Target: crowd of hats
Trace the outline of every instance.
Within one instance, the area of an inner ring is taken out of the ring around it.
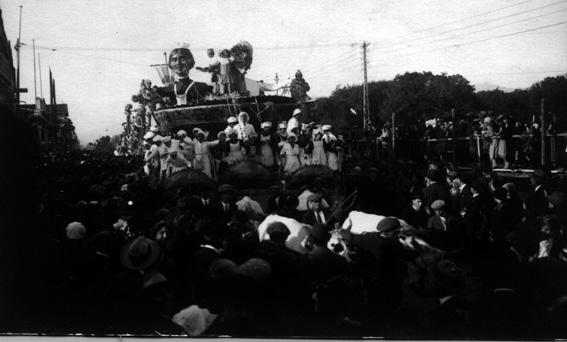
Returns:
[[[167,191],[155,187],[141,169],[141,160],[78,153],[48,161],[40,174],[45,205],[38,216],[39,236],[47,247],[44,259],[54,264],[45,270],[29,270],[31,275],[50,273],[41,281],[42,305],[53,314],[42,318],[53,322],[79,322],[84,332],[111,333],[258,336],[364,336],[462,338],[554,337],[565,329],[565,301],[567,286],[565,230],[567,219],[565,196],[566,183],[542,170],[535,171],[528,185],[490,178],[479,169],[467,175],[438,164],[425,165],[384,163],[350,169],[331,186],[318,183],[289,194],[273,191],[246,196],[237,185],[221,184],[213,191],[191,192],[184,188]],[[381,217],[366,233],[354,234],[355,229],[331,231],[333,224],[312,224],[304,241],[288,222],[301,222],[309,212],[299,212],[300,201],[325,209],[339,190],[349,194],[356,188],[356,200],[339,215],[338,227],[351,210]],[[407,228],[410,217],[405,214],[418,202],[423,202],[425,224]],[[268,224],[265,241],[260,241],[258,229],[265,216],[274,214],[286,219]],[[474,201],[460,211],[458,190],[469,187]],[[303,255],[287,247],[290,242],[308,251]],[[240,210],[236,203],[248,203],[252,211]],[[261,196],[271,196],[258,210]]]

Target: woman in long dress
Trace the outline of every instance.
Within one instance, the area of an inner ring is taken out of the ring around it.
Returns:
[[[270,132],[271,122],[265,122],[261,124],[261,132],[259,140],[259,144],[260,146],[259,151],[260,157],[259,155],[259,160],[261,164],[267,167],[272,167],[275,163],[274,152],[272,148],[272,136]]]
[[[324,144],[324,148],[326,152],[327,165],[331,170],[336,171],[339,169],[338,164],[338,156],[336,147],[335,147],[337,139],[330,131],[330,124],[323,127],[324,134],[323,139]]]
[[[326,165],[327,163],[326,156],[324,148],[323,135],[321,132],[317,132],[314,136],[313,139],[312,165]]]
[[[284,167],[284,173],[292,172],[300,168],[301,165],[299,159],[300,149],[296,142],[297,138],[295,134],[289,133],[287,138],[287,142],[283,146],[282,150],[279,154],[285,158]]]

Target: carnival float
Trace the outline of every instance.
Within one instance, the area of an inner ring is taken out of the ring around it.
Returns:
[[[253,126],[252,131],[260,132],[264,128],[278,127],[300,111],[308,118],[314,109],[314,103],[307,94],[309,87],[301,72],[297,71],[293,80],[284,86],[278,88],[264,82],[250,79],[245,76],[252,65],[254,50],[248,41],[240,41],[229,49],[207,49],[208,66],[195,66],[195,59],[188,45],[184,45],[172,50],[166,58],[167,63],[154,65],[162,83],[159,87],[147,79],[141,80],[139,92],[131,97],[137,108],[130,104],[125,107],[124,140],[123,145],[128,145],[132,151],[144,154],[143,143],[151,136],[174,137],[180,132],[191,132],[188,138],[182,136],[181,141],[196,141],[200,134],[199,145],[204,145],[218,132],[217,139],[228,139],[228,135],[221,138],[223,130],[227,132],[227,118],[238,118],[239,122],[243,113],[248,115],[244,124]],[[258,158],[240,158],[221,165],[211,162],[212,168],[198,168],[196,164],[203,161],[193,155],[192,167],[174,172],[162,184],[169,188],[182,184],[213,184],[217,182],[236,184],[251,188],[261,188],[287,182],[291,188],[298,188],[317,179],[326,182],[332,182],[334,172],[325,165],[315,165],[303,164],[292,171],[286,170],[277,161],[279,155],[276,150],[274,164],[261,162]],[[190,79],[190,73],[193,68],[210,76],[210,82],[199,82]],[[239,135],[238,140],[245,140],[247,154],[258,136],[248,139]],[[300,124],[300,128],[313,128],[315,124]]]

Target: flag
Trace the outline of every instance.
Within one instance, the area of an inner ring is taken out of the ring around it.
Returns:
[[[157,72],[160,79],[163,85],[166,86],[173,84],[175,82],[173,74],[169,69],[167,65],[165,64],[159,64],[155,65],[151,65]]]

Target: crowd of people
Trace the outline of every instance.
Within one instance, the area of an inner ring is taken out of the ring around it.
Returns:
[[[300,119],[302,113],[300,109],[295,109],[290,120],[280,122],[274,130],[272,122],[262,122],[258,133],[250,122],[247,112],[242,112],[237,116],[228,116],[226,128],[218,132],[215,139],[209,138],[209,132],[195,126],[191,132],[180,130],[171,135],[159,135],[157,129],[151,130],[144,135],[145,159],[145,170],[148,175],[152,174],[159,175],[160,179],[164,179],[176,172],[191,168],[198,170],[215,179],[229,166],[242,160],[254,160],[269,169],[280,168],[282,174],[289,174],[306,165],[324,165],[335,171],[341,171],[342,167],[344,141],[341,135],[332,134],[332,125],[301,124]]]
[[[395,134],[398,140],[419,144],[424,153],[431,155],[435,154],[446,160],[452,160],[452,144],[449,140],[454,137],[458,139],[456,149],[460,160],[467,163],[467,159],[478,159],[479,153],[488,159],[493,168],[499,167],[508,169],[532,167],[540,162],[541,154],[541,124],[535,120],[530,123],[515,119],[509,116],[483,112],[465,118],[461,118],[456,122],[433,119],[426,122],[420,121],[407,125],[401,124],[401,128],[397,126]],[[547,136],[547,155],[552,165],[557,166],[564,162],[565,142],[556,134],[563,133],[557,114],[552,114],[544,129]],[[388,122],[379,133],[386,153],[391,149],[392,127]]]
[[[297,191],[274,189],[251,193],[235,184],[220,184],[217,189],[152,188],[141,159],[77,152],[51,158],[41,168],[42,199],[37,220],[43,244],[41,266],[34,275],[42,274],[42,301],[34,305],[50,312],[41,318],[51,331],[93,333],[170,334],[252,336],[380,336],[406,338],[548,338],[565,336],[567,299],[566,199],[567,183],[538,168],[530,178],[530,185],[523,181],[509,182],[479,171],[464,174],[438,162],[425,165],[384,162],[346,170],[330,184],[319,179]]]

